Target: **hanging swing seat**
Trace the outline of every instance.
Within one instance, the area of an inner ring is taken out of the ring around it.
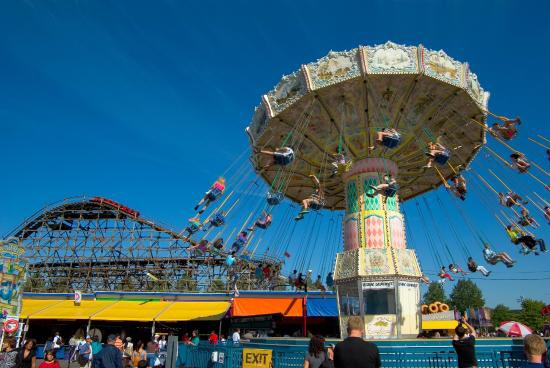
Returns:
[[[440,165],[445,165],[449,159],[450,157],[450,151],[448,150],[443,151],[445,152],[435,154],[434,158],[434,162],[435,162]]]
[[[195,233],[200,229],[200,225],[196,223],[191,223],[185,230],[187,231],[189,235],[191,235]]]
[[[325,205],[326,203],[327,202],[323,199],[314,198],[309,205],[309,209],[310,208],[313,210],[318,211],[322,209]]]
[[[206,193],[206,196],[209,201],[214,201],[219,198],[222,194],[222,190],[220,188],[214,187]]]
[[[397,147],[400,143],[401,142],[401,138],[400,134],[397,133],[390,136],[384,136],[382,140],[382,145],[388,148],[393,148]]]
[[[283,201],[284,197],[283,193],[279,192],[275,192],[269,191],[266,198],[268,204],[272,206],[278,205],[279,204]]]
[[[396,184],[392,185],[391,185],[385,190],[384,195],[387,197],[393,197],[396,195],[399,188],[400,187]]]
[[[210,224],[213,226],[217,227],[221,226],[225,224],[225,217],[221,214],[218,213],[210,220]]]
[[[273,158],[274,162],[278,165],[285,166],[291,163],[294,159],[294,151],[290,148],[287,147],[285,150],[277,151],[273,153]]]

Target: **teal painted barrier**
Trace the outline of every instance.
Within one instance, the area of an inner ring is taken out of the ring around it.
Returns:
[[[195,368],[240,368],[242,364],[242,348],[268,349],[273,351],[273,368],[294,368],[303,367],[304,356],[307,349],[308,340],[302,339],[291,340],[277,339],[255,339],[255,340],[237,345],[229,344],[211,345],[205,342],[197,347],[183,344],[179,344],[178,367]],[[379,348],[383,367],[394,368],[449,368],[457,366],[456,355],[449,340],[422,340],[406,340],[374,341]],[[477,340],[476,352],[480,368],[520,368],[526,360],[523,351],[522,340],[498,339]],[[224,362],[212,362],[213,353],[217,354],[219,360]]]

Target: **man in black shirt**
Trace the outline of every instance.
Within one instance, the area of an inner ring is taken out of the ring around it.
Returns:
[[[476,333],[474,328],[467,323],[465,316],[463,316],[455,330],[455,335],[452,342],[454,348],[457,354],[458,360],[458,368],[464,368],[477,367],[477,361],[475,353],[475,341]]]
[[[334,364],[335,368],[377,368],[381,367],[380,355],[377,346],[362,339],[364,328],[363,320],[357,316],[353,316],[349,318],[347,325],[348,337],[341,342],[337,344],[334,350]]]

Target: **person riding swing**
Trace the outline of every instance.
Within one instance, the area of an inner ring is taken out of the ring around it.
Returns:
[[[431,168],[434,162],[440,165],[445,165],[450,157],[450,151],[444,146],[436,140],[436,142],[428,142],[427,144],[428,152],[426,152],[426,156],[428,156],[428,161],[424,168]]]
[[[319,210],[323,207],[324,203],[324,193],[321,185],[319,179],[315,175],[311,174],[309,176],[313,182],[316,187],[315,191],[311,196],[307,198],[302,201],[302,210],[295,218],[296,221],[303,219],[306,213],[310,212],[310,209]]]
[[[204,204],[204,206],[199,212],[200,215],[206,210],[211,203],[215,201],[222,196],[225,189],[225,178],[220,177],[210,188],[205,194],[205,195],[194,208],[195,212],[197,210]]]
[[[388,174],[384,176],[384,183],[380,183],[380,184],[376,186],[370,185],[369,187],[375,191],[372,193],[365,194],[370,197],[374,197],[377,195],[382,194],[386,197],[394,197],[397,193],[399,187],[396,180]]]
[[[375,145],[369,147],[369,150],[373,150],[376,149],[377,145],[381,145],[390,148],[395,148],[400,144],[401,140],[401,135],[396,129],[392,128],[384,128],[377,132],[377,137],[375,141]]]

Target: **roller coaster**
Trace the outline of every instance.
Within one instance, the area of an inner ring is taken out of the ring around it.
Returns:
[[[198,252],[191,250],[186,238],[168,227],[145,218],[137,211],[112,200],[101,197],[79,197],[64,200],[45,207],[26,219],[22,224],[7,235],[19,239],[26,250],[25,256],[29,261],[29,270],[25,290],[35,292],[71,292],[78,290],[89,292],[98,290],[123,291],[230,292],[236,288],[243,290],[275,288],[280,278],[279,273],[281,266],[276,259],[263,256],[239,261],[237,267],[227,267],[225,263],[227,256],[226,251],[212,249],[208,252]],[[258,278],[255,269],[270,265],[273,274],[270,279]]]

